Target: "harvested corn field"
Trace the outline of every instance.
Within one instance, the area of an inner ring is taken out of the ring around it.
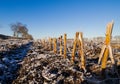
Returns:
[[[64,55],[54,54],[54,51],[49,51],[49,47],[42,47],[41,43],[37,42],[36,41],[33,45],[33,46],[27,55],[27,57],[25,57],[22,63],[22,66],[19,71],[19,75],[16,80],[13,81],[13,84],[28,83],[32,83],[49,84],[104,84],[102,83],[107,84],[108,82],[112,84],[119,84],[119,74],[120,76],[119,69],[120,69],[119,66],[118,60],[120,57],[120,55],[115,56],[115,59],[118,65],[112,66],[111,60],[107,61],[107,67],[105,71],[106,74],[102,74],[102,70],[100,65],[98,63],[99,56],[101,49],[100,44],[94,47],[93,50],[88,50],[87,51],[88,47],[92,47],[95,45],[87,46],[86,47],[86,71],[85,71],[81,68],[81,64],[79,60],[80,60],[78,55],[76,52],[75,60],[73,64],[71,61],[71,57],[70,53],[72,52],[67,51],[67,57],[65,60]]]
[[[60,38],[50,38],[47,40],[44,39],[36,40],[14,39],[12,39],[0,40],[1,43],[0,48],[0,83],[5,84],[109,84],[119,84],[120,82],[120,49],[116,42],[112,43],[111,42],[111,36],[112,32],[111,28],[113,27],[113,22],[108,24],[107,28],[106,37],[104,42],[84,41],[83,34],[82,32],[76,32],[75,37],[74,39],[67,39],[67,34],[64,34],[63,39],[61,35]]]
[[[0,0],[0,84],[120,84],[120,10],[120,0]]]

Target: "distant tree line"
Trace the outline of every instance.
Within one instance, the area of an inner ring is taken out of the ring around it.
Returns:
[[[31,36],[28,32],[28,28],[26,27],[27,26],[19,22],[16,23],[10,24],[10,27],[13,32],[13,36],[16,37],[20,37],[29,39],[33,39],[32,34]]]

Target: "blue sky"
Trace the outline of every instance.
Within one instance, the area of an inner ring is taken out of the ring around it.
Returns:
[[[116,35],[120,35],[120,0],[0,0],[0,32],[1,34],[12,35],[12,31],[10,30],[10,26],[8,26],[12,23],[21,22],[24,24],[27,24],[28,30],[29,28],[29,33],[33,35],[34,38],[38,38],[51,37],[60,37],[58,36],[65,34],[63,33],[67,33],[68,38],[72,38],[75,36],[75,32],[78,31],[83,32],[84,37],[90,37],[88,38],[99,36],[104,36],[105,34],[106,28],[106,24],[111,21],[114,20],[114,26],[112,35],[114,36]]]

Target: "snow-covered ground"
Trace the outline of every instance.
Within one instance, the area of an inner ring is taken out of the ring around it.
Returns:
[[[26,40],[14,39],[9,39],[5,40],[0,40],[0,84],[11,84],[13,80],[17,77],[17,73],[16,75],[18,69],[20,68],[20,64],[19,64],[23,59],[26,55],[28,50],[30,49],[30,46],[32,43]]]
[[[116,72],[113,73],[113,68],[110,66],[112,65],[110,59],[107,63],[107,65],[106,74],[104,74],[110,78],[102,79],[101,76],[101,69],[100,65],[97,64],[99,56],[100,51],[101,49],[99,45],[92,45],[94,44],[89,45],[88,42],[84,49],[84,51],[86,58],[86,68],[87,72],[83,72],[85,71],[81,69],[81,64],[79,58],[78,53],[76,53],[75,62],[76,63],[72,63],[70,59],[71,57],[71,52],[72,48],[70,46],[70,50],[67,49],[67,59],[64,59],[64,57],[60,55],[59,56],[59,52],[56,54],[53,53],[53,51],[49,50],[49,46],[44,46],[38,41],[34,41],[30,42],[26,40],[17,40],[9,39],[7,40],[0,40],[1,44],[0,45],[0,83],[3,84],[47,84],[94,84],[101,84],[105,83],[107,81],[111,84],[116,83],[114,84],[119,84],[119,80],[120,80],[117,76],[120,74],[119,71],[119,67],[117,67]],[[119,63],[120,65],[120,59],[119,61],[120,56],[116,54],[115,56],[114,54],[115,60],[115,61]],[[109,79],[113,80],[111,83]]]

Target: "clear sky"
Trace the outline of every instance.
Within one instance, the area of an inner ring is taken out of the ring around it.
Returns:
[[[106,28],[106,24],[111,21],[114,20],[113,36],[118,35],[120,35],[120,0],[0,0],[0,32],[1,34],[12,35],[12,32],[9,25],[12,23],[20,22],[24,24],[27,24],[28,30],[29,28],[29,33],[33,35],[34,38],[42,38],[50,36],[51,37],[57,37],[66,33],[69,38],[73,38],[75,36],[75,32],[78,31],[84,32],[83,33],[84,37],[89,37],[104,36],[105,34]]]

